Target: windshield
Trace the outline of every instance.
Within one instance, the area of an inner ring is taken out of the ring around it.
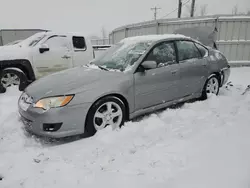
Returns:
[[[7,46],[14,45],[19,43],[23,40],[16,40],[18,41],[14,41],[9,43],[4,46]]]
[[[141,42],[134,42],[129,44],[125,43],[120,43],[116,44],[110,48],[102,55],[96,59],[91,62],[91,64],[93,64],[97,66],[106,68],[107,69],[111,69],[123,71],[127,68],[134,65],[134,64],[145,52],[149,47],[151,45],[151,41],[145,41]]]
[[[40,32],[38,33],[37,33],[24,40],[19,43],[21,46],[32,47],[34,46],[41,40],[46,36],[45,33],[46,32]]]

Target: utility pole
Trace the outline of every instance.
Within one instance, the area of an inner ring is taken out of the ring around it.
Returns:
[[[157,18],[157,14],[159,9],[160,9],[162,8],[154,7],[150,9],[153,11],[154,11],[154,20],[158,19]]]
[[[178,9],[178,18],[181,18],[182,8],[182,0],[179,0]]]
[[[195,0],[192,0],[191,9],[191,11],[190,16],[193,17],[194,16],[195,6]]]

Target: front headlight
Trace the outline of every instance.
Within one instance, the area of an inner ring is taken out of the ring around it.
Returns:
[[[62,107],[66,105],[72,100],[74,96],[73,95],[69,95],[67,96],[62,96],[54,97],[44,98],[38,101],[34,106],[36,108],[41,108],[45,110],[50,110],[48,109],[53,108]]]

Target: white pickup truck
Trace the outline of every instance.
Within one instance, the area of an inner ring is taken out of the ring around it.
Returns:
[[[94,51],[90,41],[80,34],[70,33],[44,32],[39,32],[26,39],[16,43],[13,45],[9,45],[0,47],[0,93],[5,92],[7,88],[13,85],[19,85],[19,90],[23,90],[28,84],[39,78],[55,72],[86,64],[90,62],[94,57]]]

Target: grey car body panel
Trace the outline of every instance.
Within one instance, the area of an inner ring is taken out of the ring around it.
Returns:
[[[25,92],[29,95],[33,97],[34,103],[43,98],[57,96],[74,94],[74,97],[68,105],[62,108],[55,108],[51,109],[47,112],[39,112],[31,106],[24,112],[19,106],[19,111],[22,116],[35,122],[37,127],[33,132],[40,135],[54,137],[69,136],[77,133],[79,134],[83,133],[87,114],[94,102],[107,95],[117,94],[123,96],[128,103],[129,111],[129,118],[133,118],[139,115],[157,110],[179,102],[184,102],[187,100],[200,97],[205,83],[209,76],[214,73],[224,74],[223,83],[227,81],[230,71],[226,58],[218,51],[209,48],[208,56],[203,59],[187,62],[178,62],[176,64],[149,70],[142,72],[138,71],[140,65],[153,47],[158,44],[165,41],[182,40],[178,38],[172,38],[170,39],[158,40],[153,42],[150,47],[128,71],[122,72],[101,70],[90,67],[77,67],[47,76],[36,81],[26,88]],[[64,122],[61,129],[55,133],[45,132],[41,130],[42,123],[50,121],[55,122]],[[193,40],[184,38],[183,40]]]
[[[145,109],[152,106],[158,105],[164,103],[169,102],[169,99],[175,100],[177,98],[181,98],[180,93],[177,88],[179,88],[180,84],[180,69],[179,64],[174,64],[176,65],[167,66],[149,70],[145,72],[138,72],[134,74],[135,101],[135,110]]]
[[[74,94],[75,96],[68,106],[78,105],[83,103],[94,102],[98,99],[104,96],[111,94],[117,94],[121,95],[126,98],[129,104],[130,110],[128,111],[133,111],[134,104],[133,89],[133,75],[129,73],[117,72],[111,71],[107,71],[85,67],[76,67],[68,70],[53,74],[49,75],[34,82],[25,90],[33,99],[36,102],[42,98],[45,98],[53,96],[57,96]],[[37,85],[41,85],[38,89]]]
[[[57,138],[75,135],[83,133],[85,128],[83,125],[85,120],[84,117],[86,116],[91,105],[91,103],[85,103],[80,105],[74,106],[66,106],[63,108],[54,108],[44,113],[42,109],[34,108],[30,107],[27,111],[23,111],[19,106],[19,112],[22,117],[32,122],[32,124],[36,126],[26,127],[29,131],[40,136],[45,136]],[[57,123],[63,123],[61,128],[56,132],[47,132],[43,131],[43,124],[45,123],[50,123],[48,124]]]

